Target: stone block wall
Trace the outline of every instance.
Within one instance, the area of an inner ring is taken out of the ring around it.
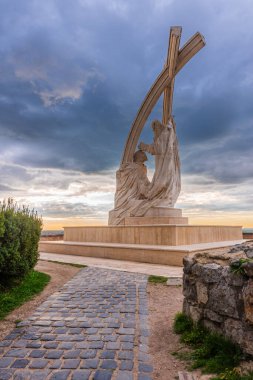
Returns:
[[[195,321],[200,321],[208,328],[224,335],[240,345],[245,352],[253,356],[253,261],[251,257],[253,256],[253,244],[248,243],[236,246],[228,251],[198,253],[191,257],[184,258],[184,272],[183,287],[184,299],[183,312],[189,316]],[[231,264],[235,267],[240,265],[240,270],[243,274],[231,272]]]

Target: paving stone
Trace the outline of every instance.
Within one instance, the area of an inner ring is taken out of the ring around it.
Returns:
[[[43,371],[37,370],[32,371],[31,374],[30,378],[28,379],[33,380],[45,380],[47,379],[50,372],[51,371],[47,370],[44,369]],[[28,378],[24,379],[27,380],[27,379]]]
[[[12,378],[14,371],[15,370],[7,369],[0,369],[0,379],[3,380],[8,380]]]
[[[151,377],[148,375],[141,373],[138,375],[138,380],[153,380],[152,377]]]
[[[62,366],[62,368],[67,369],[75,369],[79,366],[80,362],[80,360],[78,359],[67,359],[65,360],[64,361],[64,362]]]
[[[77,370],[73,372],[71,380],[89,380],[89,379],[91,372],[92,371],[86,370]]]
[[[130,351],[120,351],[118,354],[118,358],[120,359],[124,359],[133,360],[134,356],[134,353]]]
[[[121,345],[122,350],[133,350],[134,348],[134,343],[130,342],[123,342]]]
[[[29,355],[29,357],[36,358],[40,358],[44,357],[44,356],[47,351],[45,350],[39,350],[35,349],[37,350],[32,350]]]
[[[101,365],[100,366],[101,368],[106,369],[112,369],[112,370],[117,368],[117,362],[114,360],[103,360]]]
[[[96,371],[94,375],[93,380],[111,380],[112,376],[112,372],[111,371],[99,370],[97,371]]]
[[[28,354],[29,350],[25,349],[12,349],[8,351],[5,355],[5,356],[10,357],[23,358]]]
[[[87,342],[80,342],[76,343],[75,347],[78,349],[85,349],[89,348],[89,343]]]
[[[56,349],[58,346],[58,342],[47,342],[42,346],[46,349]]]
[[[132,372],[126,371],[119,371],[117,375],[116,380],[133,380],[133,376]]]
[[[87,359],[83,361],[81,365],[81,368],[87,368],[96,369],[98,367],[99,361],[98,359]]]
[[[87,328],[86,332],[88,332],[86,333],[91,335],[92,334],[96,334],[98,332],[98,328]]]
[[[102,351],[100,355],[100,358],[103,359],[114,359],[115,357],[116,351],[112,350],[108,350],[106,351]]]
[[[116,350],[120,349],[120,343],[118,342],[108,342],[106,346],[107,349],[110,350]]]
[[[45,356],[45,358],[50,359],[58,359],[62,356],[64,351],[62,350],[51,350],[47,352]]]
[[[31,371],[27,370],[23,370],[25,371],[19,372],[19,371],[15,373],[14,374],[13,379],[16,380],[24,380],[31,379]]]
[[[96,342],[92,342],[89,344],[89,348],[92,349],[103,349],[104,345],[104,342],[100,341]]]
[[[67,380],[68,376],[69,376],[71,371],[69,370],[58,370],[60,371],[56,371],[51,375],[50,380]]]
[[[6,358],[0,358],[0,368],[8,368],[11,364],[13,362],[14,358],[4,357]]]
[[[149,364],[145,363],[139,363],[139,371],[142,372],[151,372],[153,371],[153,367]]]
[[[74,346],[74,343],[68,342],[61,342],[58,347],[59,349],[66,350],[72,350]]]
[[[12,344],[12,348],[20,348],[24,347],[25,349],[27,342],[26,340],[21,340],[23,339],[19,340],[15,342]]]
[[[81,351],[80,356],[80,358],[87,359],[91,358],[95,358],[97,354],[97,350],[92,349],[94,350],[89,350]]]
[[[138,360],[140,361],[149,362],[151,361],[151,357],[150,355],[145,353],[146,352],[139,352],[138,356]]]
[[[29,361],[30,360],[24,359],[16,359],[11,366],[11,368],[24,368],[28,365]]]
[[[53,369],[59,369],[61,366],[62,362],[59,358],[58,360],[54,360],[50,363],[52,364],[49,364],[48,368]]]
[[[32,341],[33,342],[29,342],[26,344],[26,348],[33,348],[37,349],[41,347],[41,343],[40,342],[36,342]]]
[[[48,360],[42,359],[35,359],[30,362],[29,368],[36,369],[42,369],[46,367],[48,363]]]
[[[64,352],[63,358],[66,359],[75,359],[79,357],[80,355],[81,350],[80,349],[78,350],[70,350],[65,353]]]
[[[125,372],[125,370],[130,371],[133,369],[134,363],[133,361],[129,360],[122,360],[120,364],[120,370],[124,370]]]

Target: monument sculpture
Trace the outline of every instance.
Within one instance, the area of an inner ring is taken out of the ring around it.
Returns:
[[[45,252],[77,255],[160,264],[177,265],[182,265],[183,258],[190,252],[209,249],[215,247],[222,247],[241,242],[242,236],[242,226],[230,226],[188,225],[188,218],[182,216],[182,210],[174,207],[180,192],[181,185],[180,170],[180,163],[175,123],[172,114],[172,105],[174,84],[176,75],[184,66],[205,44],[203,37],[198,33],[192,36],[180,50],[181,27],[171,27],[168,52],[164,68],[153,84],[142,104],[133,123],[127,139],[120,166],[116,174],[116,189],[114,209],[109,212],[109,226],[74,226],[64,227],[64,242],[40,242],[40,251]],[[139,142],[141,133],[153,108],[162,94],[163,96],[163,113],[161,121],[155,119],[151,124],[153,131],[153,143]],[[147,176],[147,168],[145,164],[150,155],[154,156],[155,162],[155,170],[151,182]]]
[[[179,50],[182,27],[171,27],[168,52],[164,69],[153,85],[146,97],[138,113],[128,137],[120,167],[116,174],[116,189],[114,209],[109,214],[109,225],[136,224],[162,223],[175,222],[173,218],[177,216],[177,223],[187,224],[187,219],[181,217],[181,210],[173,209],[179,195],[181,187],[180,164],[175,122],[172,116],[172,105],[175,76],[181,69],[205,44],[203,37],[198,32]],[[142,129],[156,102],[162,93],[164,94],[162,123],[158,120],[151,122],[154,135],[154,140],[152,144],[139,143],[139,151],[134,152]],[[146,157],[142,163],[136,160],[137,155],[141,158],[141,152],[146,152],[155,156],[155,171],[151,183],[147,178],[145,165]]]

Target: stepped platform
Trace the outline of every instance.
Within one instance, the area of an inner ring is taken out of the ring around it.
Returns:
[[[242,243],[242,231],[241,227],[217,226],[200,226],[178,225],[138,225],[134,226],[109,226],[87,227],[64,227],[64,241],[40,241],[39,248],[39,252],[53,253],[112,259],[177,266],[182,266],[183,257],[190,253],[224,247]]]

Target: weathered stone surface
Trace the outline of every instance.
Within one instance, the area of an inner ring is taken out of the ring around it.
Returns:
[[[184,272],[184,295],[183,312],[197,322],[199,320],[209,329],[222,334],[226,336],[236,343],[240,345],[244,352],[253,355],[253,277],[253,260],[242,264],[242,268],[246,275],[234,273],[231,270],[230,264],[234,262],[238,262],[240,258],[246,259],[245,251],[253,250],[253,245],[247,245],[243,244],[235,247],[230,254],[224,251],[211,254],[207,252],[202,252],[198,253],[190,260],[185,260],[186,269]],[[212,256],[215,262],[210,262]],[[197,263],[192,265],[192,261]]]
[[[222,274],[222,278],[227,282],[228,286],[231,285],[237,287],[241,287],[244,285],[245,281],[245,280],[242,275],[231,272],[231,268],[228,266],[227,266],[223,268]]]
[[[222,323],[224,318],[222,316],[210,309],[204,309],[203,315],[204,313],[204,318],[206,318],[210,320],[215,322]]]
[[[221,334],[222,334],[222,329],[220,325],[207,319],[203,319],[205,320],[202,320],[202,322],[204,326],[205,327],[211,331]]]
[[[196,285],[197,295],[197,299],[198,303],[202,304],[206,304],[208,301],[208,289],[206,285],[205,285],[201,282],[197,282]]]
[[[223,278],[219,283],[215,284],[211,290],[209,292],[209,297],[208,308],[222,315],[225,315],[237,318],[239,317],[239,312],[238,314],[236,299],[237,299],[237,295],[235,291],[230,286],[229,288]]]
[[[244,263],[243,262],[242,267],[245,273],[248,277],[253,277],[253,261],[248,262]]]
[[[245,250],[245,253],[248,258],[253,259],[253,248],[249,248]]]
[[[195,322],[199,322],[202,318],[202,309],[196,306],[190,306],[189,309],[190,315],[193,321]]]
[[[246,321],[252,324],[253,324],[253,279],[251,279],[246,283],[248,284],[244,287],[243,292],[244,309],[245,313]]]
[[[192,266],[197,262],[191,257],[187,256],[186,255],[183,259],[183,267],[184,265],[183,269],[185,274],[189,274],[191,271]]]
[[[197,302],[197,293],[195,284],[196,280],[195,280],[194,276],[188,275],[184,275],[183,280],[183,295],[189,300],[193,300],[191,301]]]
[[[253,332],[252,330],[244,333],[244,338],[241,345],[242,349],[247,353],[251,355],[253,355]]]
[[[195,264],[192,268],[192,272],[195,276],[200,277],[201,277],[202,281],[208,283],[214,283],[219,282],[222,272],[223,267],[219,265],[214,263],[210,263],[203,265],[199,264]]]
[[[243,344],[244,338],[243,324],[242,323],[240,320],[235,320],[231,318],[229,318],[225,320],[224,327],[224,331],[226,336],[230,338],[231,338],[232,341],[236,342],[241,345]]]

